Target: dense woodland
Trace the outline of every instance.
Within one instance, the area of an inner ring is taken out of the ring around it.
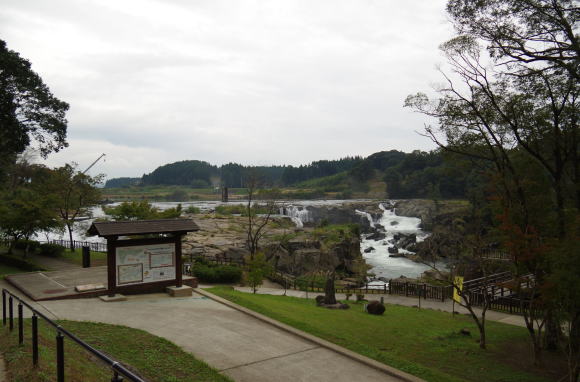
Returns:
[[[161,166],[140,178],[116,178],[108,180],[106,184],[107,188],[141,185],[185,185],[194,188],[206,188],[212,186],[222,186],[234,188],[243,188],[250,177],[259,176],[263,187],[293,187],[317,189],[322,192],[364,191],[369,181],[380,180],[387,182],[388,197],[396,198],[433,197],[461,198],[466,196],[466,185],[470,176],[473,181],[476,177],[473,172],[465,169],[465,163],[454,158],[449,160],[441,151],[404,153],[396,150],[375,153],[366,158],[358,157],[347,157],[336,160],[322,160],[299,166],[245,166],[234,163],[216,166],[204,161],[192,160],[177,162]]]

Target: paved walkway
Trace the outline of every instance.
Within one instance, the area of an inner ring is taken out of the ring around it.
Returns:
[[[82,299],[36,302],[32,304],[50,317],[82,321],[92,321],[124,325],[144,330],[169,340],[216,368],[236,381],[326,381],[330,382],[349,381],[403,381],[367,365],[257,319],[230,307],[198,294],[187,298],[172,298],[164,294],[129,296],[126,302],[105,303],[98,299]]]
[[[417,297],[408,297],[396,295],[380,294],[368,294],[364,296],[368,300],[379,300],[383,296],[385,304],[390,304],[408,306],[419,306],[419,301]],[[525,327],[525,322],[523,317],[518,315],[514,315],[488,310],[486,313],[486,320],[500,322]],[[449,299],[443,302],[435,300],[430,300],[421,299],[420,303],[422,308],[437,310],[451,313],[453,310],[453,302]],[[257,292],[258,294],[284,295],[284,290],[276,287],[275,284],[271,283],[266,287],[259,288]],[[297,297],[314,299],[316,295],[324,294],[319,292],[307,292],[288,289],[286,292],[287,295]],[[468,310],[455,303],[455,311],[461,314],[469,314]],[[247,287],[235,287],[236,290],[249,293],[252,293],[251,288]],[[346,299],[346,295],[338,293],[335,297],[342,300]],[[479,314],[482,311],[476,307],[475,311]]]
[[[43,268],[50,271],[55,270],[62,270],[69,269],[80,268],[80,266],[73,263],[55,258],[33,254],[29,254],[28,259],[34,263]]]

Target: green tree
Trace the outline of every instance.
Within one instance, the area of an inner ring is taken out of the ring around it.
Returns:
[[[0,231],[14,241],[22,239],[27,242],[36,233],[60,227],[58,219],[54,195],[46,192],[45,183],[50,171],[46,167],[39,165],[31,165],[25,161],[21,161],[12,166],[9,173],[11,181],[7,183],[6,187],[0,194]],[[28,246],[26,246],[25,255],[28,254]]]
[[[46,183],[46,192],[54,195],[60,221],[66,226],[69,234],[70,244],[70,250],[74,252],[73,230],[76,218],[83,216],[91,216],[91,212],[90,207],[98,203],[101,199],[101,193],[97,186],[102,181],[102,176],[98,176],[92,177],[76,170],[76,165],[65,164],[65,166],[52,170],[49,178]]]
[[[258,287],[262,285],[264,279],[271,273],[272,269],[271,265],[268,262],[263,252],[259,252],[251,256],[247,256],[246,261],[247,271],[246,276],[246,280],[248,284],[252,289],[253,293],[255,294],[258,288]]]
[[[501,229],[504,233],[503,245],[510,250],[518,273],[532,273],[534,277],[533,291],[544,292],[553,264],[553,253],[567,243],[577,241],[579,235],[570,223],[576,221],[580,205],[579,131],[578,127],[579,97],[578,79],[580,50],[577,33],[579,18],[578,8],[573,0],[448,0],[447,9],[458,35],[441,46],[453,73],[444,75],[446,84],[439,89],[439,97],[434,102],[422,93],[407,97],[406,105],[438,119],[438,127],[427,126],[425,134],[445,150],[489,163],[488,172],[493,195],[500,209]],[[546,315],[538,320],[537,310],[524,310],[524,316],[533,344],[536,363],[540,363],[542,342],[540,338],[546,317],[554,317],[553,309],[544,298],[542,310]],[[485,48],[494,67],[490,69],[482,55]],[[546,188],[540,190],[539,184],[545,184]],[[531,298],[540,294],[528,293]]]
[[[8,49],[4,41],[0,39],[0,162],[0,169],[10,163],[14,163],[16,154],[22,153],[33,141],[37,144],[42,156],[46,157],[50,152],[57,151],[67,146],[66,140],[67,122],[65,115],[68,108],[68,104],[57,99],[43,82],[39,75],[32,70],[30,62],[24,58],[20,57],[18,53]]]
[[[152,205],[147,200],[140,201],[124,202],[116,206],[110,207],[104,207],[103,211],[114,220],[118,221],[137,220],[162,219],[178,218],[181,214],[182,210],[181,204],[173,208],[170,208],[162,211]]]

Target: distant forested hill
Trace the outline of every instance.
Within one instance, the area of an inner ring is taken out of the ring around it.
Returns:
[[[429,198],[433,197],[452,198],[461,198],[466,196],[468,185],[477,182],[477,172],[472,165],[457,157],[447,158],[439,151],[424,152],[418,150],[411,153],[392,150],[375,153],[366,158],[358,157],[347,157],[336,160],[322,160],[299,166],[246,166],[235,163],[230,163],[220,166],[197,160],[182,161],[163,165],[141,178],[118,178],[109,180],[105,187],[122,187],[129,184],[156,185],[185,185],[194,188],[205,188],[213,186],[223,186],[233,188],[244,188],[250,176],[258,176],[265,187],[293,187],[312,190],[309,195],[322,197],[326,193],[339,193],[346,198],[354,192],[365,193],[371,188],[370,184],[386,183],[386,187],[379,184],[389,198]]]
[[[218,167],[207,162],[196,160],[187,160],[164,165],[159,167],[149,174],[144,174],[142,178],[143,185],[189,185],[198,188],[210,187],[212,177],[218,176]]]
[[[114,178],[107,180],[105,184],[105,188],[115,188],[126,187],[140,184],[141,180],[141,178],[122,177],[118,178]]]

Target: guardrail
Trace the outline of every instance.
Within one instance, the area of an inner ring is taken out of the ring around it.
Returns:
[[[4,328],[8,323],[10,332],[14,330],[14,298],[18,301],[17,310],[18,308],[18,331],[19,345],[24,345],[23,307],[27,307],[32,313],[32,364],[37,366],[39,357],[38,346],[38,316],[57,330],[56,341],[56,360],[57,382],[65,382],[64,364],[65,366],[64,349],[64,338],[67,337],[91,354],[107,365],[111,370],[113,374],[111,382],[122,382],[124,378],[132,382],[147,382],[147,381],[122,365],[120,362],[106,355],[85,342],[35,309],[27,303],[4,287],[2,290],[2,321]]]
[[[107,243],[96,242],[82,241],[73,240],[73,248],[89,247],[91,251],[96,252],[100,252],[107,253]],[[60,245],[69,249],[71,241],[69,240],[54,239],[52,240],[44,241],[40,241],[41,243],[45,242],[47,243]]]

